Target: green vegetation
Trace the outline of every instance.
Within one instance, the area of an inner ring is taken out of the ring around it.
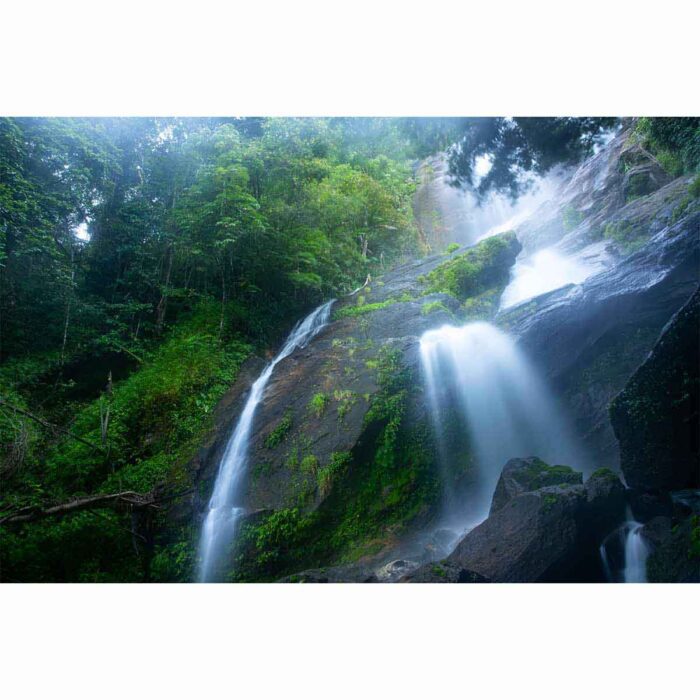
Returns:
[[[314,395],[309,403],[309,410],[318,418],[320,418],[324,412],[327,405],[330,399],[327,395],[321,392],[314,394]]]
[[[602,478],[614,480],[618,480],[618,475],[611,469],[607,467],[602,467],[597,469],[591,474],[589,478]]]
[[[388,307],[396,303],[396,300],[390,299],[383,302],[370,303],[356,306],[346,306],[334,312],[333,315],[334,320],[338,320],[343,318],[360,316],[369,313]]]
[[[403,365],[401,351],[385,348],[378,354],[377,380],[380,390],[372,399],[365,421],[366,432],[375,436],[362,454],[334,453],[329,463],[316,471],[318,494],[325,500],[319,509],[307,514],[296,508],[279,511],[259,524],[249,524],[242,534],[238,561],[234,576],[236,580],[271,580],[308,568],[318,567],[333,562],[348,562],[381,549],[389,533],[404,530],[420,517],[426,515],[439,496],[439,483],[434,471],[432,443],[428,426],[419,425],[408,431],[404,419],[412,383],[410,373]]]
[[[652,118],[647,117],[637,120],[634,136],[640,140],[643,146],[655,156],[661,165],[671,176],[676,177],[685,173],[697,173],[700,169],[700,118]]]
[[[398,297],[389,299],[382,302],[368,303],[364,303],[353,306],[346,306],[334,312],[333,315],[334,320],[338,320],[343,318],[360,316],[389,307],[397,303],[403,303],[413,301],[413,297],[409,293],[405,293]]]
[[[317,474],[319,494],[323,499],[328,495],[335,481],[344,475],[350,464],[351,460],[351,455],[347,452],[334,452],[331,457],[329,464],[320,469]]]
[[[264,441],[265,448],[273,449],[279,445],[284,440],[291,429],[293,421],[291,412],[287,411],[284,416],[270,433],[266,437]]]
[[[630,254],[641,248],[646,243],[649,238],[649,233],[647,229],[640,225],[636,225],[626,219],[607,223],[603,231],[603,237],[616,243],[620,250],[624,254]]]
[[[435,301],[431,302],[426,302],[422,305],[421,310],[421,315],[428,315],[434,312],[439,311],[443,311],[451,315],[453,313],[440,301]]]
[[[564,231],[569,232],[576,228],[581,223],[585,217],[584,213],[577,210],[571,206],[565,208],[562,215]]]
[[[441,578],[445,578],[447,576],[447,572],[443,566],[439,564],[435,564],[431,566],[431,572],[432,574]]]
[[[531,462],[527,467],[518,471],[518,479],[522,481],[527,491],[532,491],[545,487],[570,484],[578,484],[582,483],[582,474],[573,470],[571,467],[563,465],[549,465],[541,460],[537,459]]]
[[[410,206],[415,185],[409,162],[416,152],[399,121],[363,119],[49,119],[1,118],[0,123],[0,449],[2,483],[0,514],[30,506],[46,506],[101,492],[166,490],[176,493],[192,488],[192,475],[184,467],[200,447],[211,422],[213,407],[235,380],[243,359],[277,344],[293,320],[323,299],[342,294],[376,271],[422,249]],[[154,546],[153,569],[128,514],[104,508],[0,529],[3,578],[21,580],[135,580],[150,576],[182,576],[196,537],[191,528],[171,529]],[[269,449],[282,443],[291,427],[289,415],[264,440]],[[206,500],[211,484],[202,482],[199,495]]]
[[[217,338],[218,306],[204,304],[172,329],[158,348],[146,354],[139,370],[78,410],[71,425],[71,431],[87,442],[82,442],[63,435],[57,442],[45,434],[36,434],[37,451],[27,451],[22,462],[8,478],[2,495],[4,512],[29,505],[68,500],[75,495],[130,490],[146,493],[165,480],[177,492],[191,487],[191,476],[182,468],[197,450],[210,423],[214,406],[234,381],[240,365],[250,351],[250,346],[233,338],[222,344]],[[132,580],[142,578],[144,563],[134,549],[127,517],[105,510],[80,512],[55,520],[48,520],[0,531],[4,577],[10,579],[104,581]]]
[[[299,466],[302,472],[315,475],[317,473],[319,466],[319,462],[318,458],[313,455],[306,455],[301,461]]]
[[[506,284],[508,280],[509,270],[520,248],[514,233],[510,232],[488,238],[464,253],[453,257],[435,268],[425,276],[426,293],[445,293],[450,294],[462,302],[483,292],[492,287]]]
[[[337,413],[339,422],[343,420],[352,407],[357,401],[357,397],[351,390],[334,390],[334,399],[338,402]]]
[[[696,199],[700,198],[700,174],[698,174],[691,183],[689,187],[689,194],[692,198]]]
[[[450,255],[456,251],[460,248],[460,244],[456,243],[450,243],[446,248],[446,254]]]

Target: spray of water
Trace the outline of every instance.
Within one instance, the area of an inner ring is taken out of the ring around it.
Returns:
[[[527,359],[509,336],[489,323],[477,322],[461,327],[446,326],[426,332],[421,338],[420,347],[423,376],[440,456],[445,461],[451,449],[442,430],[447,410],[460,415],[464,430],[468,431],[477,473],[470,483],[468,494],[452,505],[446,517],[452,526],[467,528],[472,527],[487,517],[493,492],[504,464],[511,458],[536,455],[548,462],[582,467],[582,456],[563,417],[561,410]]]
[[[217,476],[202,530],[200,544],[200,568],[199,577],[201,581],[210,581],[216,574],[216,569],[225,550],[232,542],[244,510],[240,503],[242,481],[247,469],[249,441],[254,414],[263,397],[265,389],[277,364],[297,349],[305,346],[328,322],[333,301],[329,301],[316,309],[294,327],[278,355],[267,365],[252,387],[240,417],[230,438],[220,463]]]
[[[505,309],[539,295],[565,286],[569,284],[579,284],[593,274],[601,270],[602,266],[599,262],[564,254],[553,247],[542,249],[527,257],[517,260],[511,272],[511,281],[504,291],[500,303],[500,308]]]

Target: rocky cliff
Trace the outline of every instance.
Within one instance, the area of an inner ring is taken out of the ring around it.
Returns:
[[[332,322],[307,346],[278,364],[256,416],[245,500],[248,514],[229,557],[232,580],[396,580],[403,576],[415,580],[600,580],[594,553],[605,530],[621,519],[622,485],[612,472],[597,472],[583,483],[577,473],[550,472],[543,483],[527,483],[507,469],[497,490],[491,516],[463,539],[449,558],[450,539],[431,527],[449,496],[469,487],[475,463],[467,439],[461,434],[450,435],[450,469],[440,468],[420,376],[418,345],[420,334],[443,324],[487,317],[514,335],[560,395],[589,451],[587,475],[600,465],[618,466],[618,445],[610,423],[608,407],[653,348],[664,326],[693,293],[698,280],[700,205],[689,193],[690,178],[671,179],[626,130],[566,180],[557,193],[512,233],[405,264],[369,282],[355,294],[335,302]],[[215,429],[188,471],[195,487],[193,495],[178,499],[168,515],[170,527],[188,528],[194,540],[225,443],[251,384],[264,362],[251,360],[217,411]],[[499,312],[499,300],[517,255],[525,256],[544,245],[555,245],[566,254],[594,259],[601,270],[578,285],[570,285]],[[433,248],[441,251],[460,228],[460,221],[431,217],[436,204],[434,180],[446,177],[438,162],[423,165],[415,215]],[[444,198],[438,202],[440,210],[451,208]]]

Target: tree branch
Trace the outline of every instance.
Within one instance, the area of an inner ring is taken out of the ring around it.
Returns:
[[[0,518],[0,524],[28,522],[54,516],[60,516],[79,511],[105,507],[111,507],[117,510],[134,509],[143,509],[147,507],[156,505],[157,499],[153,493],[143,494],[131,491],[109,494],[101,494],[80,498],[50,507],[30,506],[21,509],[13,513]]]
[[[55,516],[59,517],[68,514],[81,511],[108,507],[120,511],[126,511],[143,510],[147,508],[157,508],[162,504],[193,492],[192,488],[176,493],[165,495],[156,490],[144,494],[132,491],[126,491],[109,494],[99,494],[74,499],[64,503],[48,507],[36,506],[27,506],[0,518],[0,525],[29,522]]]
[[[23,409],[11,404],[1,397],[0,398],[0,405],[6,406],[10,409],[33,420],[48,429],[60,432],[82,443],[91,448],[99,451],[103,451],[101,447],[90,442],[74,434],[67,430],[49,422]]]

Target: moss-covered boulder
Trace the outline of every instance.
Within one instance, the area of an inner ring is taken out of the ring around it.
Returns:
[[[565,466],[551,466],[535,457],[508,461],[497,487],[489,517],[466,535],[446,559],[425,565],[405,577],[405,581],[434,581],[442,570],[445,579],[456,582],[475,574],[494,582],[584,581],[602,581],[603,577],[598,550],[603,537],[624,518],[624,487],[615,473],[606,469],[597,470],[583,485],[581,474]]]
[[[433,293],[445,293],[453,296],[463,303],[470,299],[476,298],[493,289],[502,289],[508,282],[510,269],[522,247],[512,231],[496,236],[490,237],[462,253],[454,255],[428,273],[425,277],[426,291]]]
[[[523,493],[536,490],[547,486],[551,486],[583,483],[582,473],[574,471],[571,467],[559,465],[551,466],[536,457],[523,458],[517,458],[509,460],[504,467],[496,487],[492,501],[491,510],[492,514],[503,507],[514,498]]]
[[[700,355],[700,290],[698,290],[670,322],[651,354],[612,403],[610,412],[612,424],[620,444],[621,466],[629,487],[642,491],[664,491],[700,487],[700,379],[699,375]]]

